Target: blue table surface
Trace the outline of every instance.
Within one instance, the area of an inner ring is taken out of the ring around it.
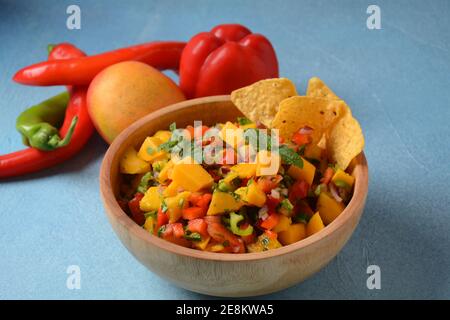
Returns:
[[[272,41],[279,58],[281,75],[292,79],[303,93],[310,76],[319,76],[351,106],[364,131],[370,175],[369,193],[365,212],[353,236],[337,257],[321,271],[305,282],[280,292],[262,297],[269,299],[299,299],[322,298],[340,299],[421,298],[450,298],[449,185],[450,133],[450,1],[375,1],[381,10],[381,31],[366,28],[367,8],[373,1],[192,1],[20,1],[0,0],[0,153],[5,154],[22,148],[20,137],[15,130],[15,118],[23,109],[60,91],[60,87],[27,87],[11,82],[11,76],[21,67],[46,59],[46,44],[69,41],[91,54],[151,40],[184,40],[219,23],[239,22],[265,35]],[[96,135],[78,156],[55,168],[23,178],[0,182],[0,298],[67,299],[186,299],[209,298],[177,287],[158,277],[136,261],[115,236],[105,216],[100,199],[98,175],[101,161],[107,145]],[[81,9],[81,30],[67,30],[66,25],[66,7],[77,3]],[[69,290],[66,285],[68,265],[79,265],[81,272],[81,290]],[[381,272],[381,290],[369,290],[366,285],[368,265],[379,265]]]

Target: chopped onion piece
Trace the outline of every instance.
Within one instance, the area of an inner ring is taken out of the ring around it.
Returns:
[[[280,194],[279,190],[276,190],[279,188],[274,188],[276,189],[272,189],[271,192],[271,197],[275,199],[279,199],[280,198]]]
[[[331,195],[332,195],[334,199],[338,202],[342,202],[343,200],[339,195],[335,185],[333,184],[335,183],[330,183],[329,186]]]
[[[266,220],[268,217],[268,209],[267,205],[262,206],[258,212],[258,217],[263,220]]]

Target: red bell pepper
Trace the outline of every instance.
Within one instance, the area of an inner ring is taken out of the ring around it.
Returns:
[[[234,90],[251,84],[262,79],[278,77],[278,64],[275,52],[271,44],[267,38],[259,34],[254,34],[244,26],[237,24],[226,24],[217,26],[209,32],[203,32],[196,35],[188,42],[181,55],[180,68],[180,87],[188,98],[213,95],[228,94]]]
[[[136,193],[133,199],[132,199],[128,202],[128,206],[131,213],[131,218],[139,225],[143,225],[145,222],[145,218],[144,213],[140,208],[140,202],[144,196],[144,194],[140,193]]]

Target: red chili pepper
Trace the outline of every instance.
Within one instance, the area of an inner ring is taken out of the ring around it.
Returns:
[[[275,52],[271,44],[267,38],[259,34],[252,34],[250,30],[240,24],[226,24],[217,26],[209,32],[202,32],[193,37],[187,44],[181,56],[180,67],[180,87],[188,98],[231,93],[234,90],[263,79],[278,77],[278,64]]]
[[[86,97],[87,88],[82,87],[72,88],[71,97],[67,108],[64,122],[60,130],[61,137],[64,137],[69,129],[74,117],[78,116],[78,121],[74,131],[70,142],[67,146],[51,151],[42,151],[32,148],[25,149],[5,155],[0,155],[0,178],[17,176],[42,170],[63,162],[77,154],[87,142],[93,133],[94,128],[87,110]],[[49,57],[54,58],[59,56],[59,50],[67,49],[67,55],[78,56],[80,51],[73,46],[66,44],[62,44],[62,48],[58,49],[57,53],[53,53],[59,46],[55,47]]]
[[[22,84],[43,86],[58,85],[88,85],[95,76],[106,67],[121,62],[130,60],[139,61],[150,65],[159,70],[178,70],[181,53],[185,45],[185,42],[151,42],[120,49],[92,56],[79,58],[72,58],[67,60],[49,61],[41,62],[24,68],[20,70],[14,75],[13,80]]]

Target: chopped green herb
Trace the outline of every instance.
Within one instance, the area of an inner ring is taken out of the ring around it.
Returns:
[[[266,250],[268,246],[270,242],[270,241],[268,237],[264,236],[261,241],[261,243],[264,247]]]
[[[158,211],[152,211],[144,213],[144,217],[146,218],[153,217],[151,218],[156,218],[157,212]]]
[[[300,213],[298,214],[294,217],[293,218],[294,222],[299,223],[304,223],[304,224],[308,223],[308,222],[310,218],[307,214],[303,213]]]
[[[141,180],[137,188],[137,192],[141,193],[145,193],[149,187],[150,181],[151,183],[154,179],[152,172],[148,172],[142,176]]]
[[[186,234],[185,233],[184,238],[191,241],[201,241],[202,239],[200,234],[196,232],[192,233]]]
[[[281,145],[279,149],[279,154],[283,162],[286,164],[294,165],[300,168],[303,168],[303,161],[300,156],[299,154],[298,154],[292,149],[285,145]]]
[[[302,156],[304,155],[306,145],[301,145],[297,151],[298,154]]]
[[[344,181],[342,180],[338,180],[334,181],[334,184],[338,187],[346,189],[349,189],[350,187],[350,185]]]
[[[174,122],[169,125],[169,130],[172,132],[176,130],[177,129],[176,122]]]
[[[147,151],[147,154],[151,155],[155,153],[155,149],[151,147],[148,147],[146,151]]]
[[[177,140],[170,140],[158,146],[157,150],[160,151],[172,152],[170,151],[180,142]]]
[[[280,207],[286,210],[288,212],[286,213],[291,213],[294,207],[287,197],[286,199],[283,199],[280,203]]]
[[[165,213],[168,211],[168,207],[165,201],[163,199],[161,206],[161,210],[164,214]]]
[[[325,184],[319,184],[316,188],[314,192],[315,195],[318,196],[319,196],[321,192],[325,191],[327,187]]]
[[[218,186],[218,190],[222,192],[226,192],[230,191],[230,189],[228,185],[228,184],[221,180],[220,182],[219,180]]]
[[[230,242],[227,240],[225,240],[222,245],[225,247],[229,247],[230,246]]]
[[[164,225],[159,228],[157,233],[158,237],[161,237],[163,233],[164,233],[166,229],[166,225]]]
[[[286,174],[284,175],[283,176],[283,181],[282,179],[283,183],[287,186],[285,187],[290,187],[294,182],[294,180],[290,175]]]
[[[238,116],[237,121],[239,125],[244,125],[251,124],[252,122],[252,121],[245,117],[239,117]]]

